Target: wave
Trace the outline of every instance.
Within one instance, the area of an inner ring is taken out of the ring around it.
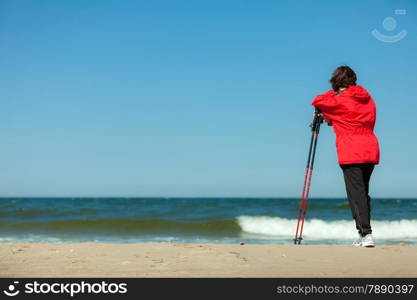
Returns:
[[[288,219],[276,217],[258,216],[238,216],[237,221],[242,230],[248,233],[279,237],[288,237],[294,235],[297,223],[297,219]],[[305,221],[303,232],[303,237],[310,239],[350,239],[355,238],[357,234],[355,228],[354,221],[343,220],[331,221],[326,221],[319,219],[311,219]],[[417,219],[405,219],[396,221],[371,221],[374,236],[378,239],[417,239]]]
[[[0,221],[0,233],[17,233],[38,232],[88,234],[94,233],[103,234],[134,235],[141,235],[165,233],[195,234],[212,235],[236,235],[241,231],[235,220],[217,220],[196,222],[178,221],[158,219],[136,219],[116,218],[106,219],[80,219],[62,220],[17,222],[11,221]]]
[[[62,236],[69,238],[73,236],[116,238],[122,240],[132,237],[143,237],[148,236],[159,237],[164,236],[209,238],[214,239],[239,238],[247,238],[260,241],[265,240],[291,240],[294,235],[297,220],[277,217],[263,216],[252,216],[242,215],[236,218],[207,220],[202,219],[194,221],[185,220],[147,219],[123,218],[94,218],[40,221],[31,220],[24,221],[0,220],[0,239],[8,237],[28,235],[37,235],[53,237]],[[304,228],[303,236],[310,240],[341,240],[352,239],[356,237],[356,232],[353,220],[343,220],[327,221],[320,219],[307,219]],[[417,219],[404,219],[393,221],[387,221],[373,220],[372,225],[375,237],[379,240],[396,240],[403,239],[417,241]]]

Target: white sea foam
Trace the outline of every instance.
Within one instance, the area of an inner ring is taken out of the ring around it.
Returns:
[[[247,233],[280,237],[290,237],[294,235],[297,224],[297,219],[288,219],[276,217],[260,216],[238,216],[237,221],[242,230]],[[303,237],[310,239],[352,239],[356,237],[357,233],[353,220],[351,221],[346,220],[326,221],[319,219],[310,219],[305,221],[303,232]],[[387,240],[392,239],[417,239],[417,219],[408,220],[405,219],[396,221],[381,221],[375,220],[371,221],[374,238]]]

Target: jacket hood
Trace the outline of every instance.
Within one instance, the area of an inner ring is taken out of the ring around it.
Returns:
[[[355,86],[350,86],[344,91],[343,95],[352,97],[361,102],[365,102],[369,101],[370,97],[370,95],[366,89],[359,85],[353,85]]]

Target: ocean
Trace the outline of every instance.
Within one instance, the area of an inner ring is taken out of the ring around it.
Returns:
[[[294,198],[82,198],[0,198],[0,242],[87,242],[136,243],[159,242],[188,243],[238,243],[243,242],[249,244],[292,244],[297,222],[299,199]],[[357,235],[347,199],[326,199],[312,198],[309,202],[303,236],[303,244],[350,244]],[[372,199],[372,219],[373,235],[378,245],[389,245],[403,243],[417,246],[417,199],[382,199]]]

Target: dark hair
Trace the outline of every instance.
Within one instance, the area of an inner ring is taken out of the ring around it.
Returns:
[[[333,91],[337,92],[340,88],[346,88],[352,85],[356,85],[356,83],[357,77],[355,73],[349,66],[344,65],[339,67],[333,72],[332,76],[333,77],[329,80],[332,86]]]

